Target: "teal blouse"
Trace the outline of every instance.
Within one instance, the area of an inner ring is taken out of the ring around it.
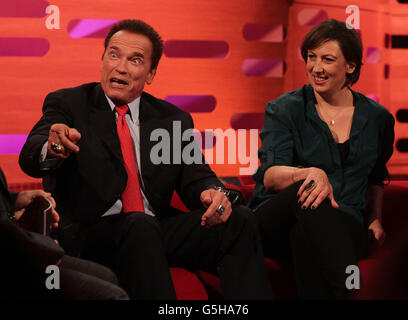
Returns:
[[[350,89],[353,94],[355,107],[349,139],[350,150],[343,166],[341,162],[339,149],[326,123],[320,119],[315,107],[315,98],[313,89],[311,85],[305,85],[301,88],[285,94],[267,104],[265,109],[264,126],[259,134],[263,144],[258,152],[260,166],[253,176],[256,184],[249,206],[255,209],[275,194],[271,191],[267,191],[263,184],[264,174],[269,167],[278,165],[287,166],[317,167],[325,171],[333,188],[335,199],[339,205],[339,210],[351,214],[362,223],[365,204],[365,199],[368,183],[381,184],[389,177],[386,164],[393,152],[394,134],[394,118],[384,107],[361,94]]]

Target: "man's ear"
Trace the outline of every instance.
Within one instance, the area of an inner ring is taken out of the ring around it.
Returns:
[[[150,85],[152,83],[155,76],[156,72],[157,69],[152,69],[147,76],[146,81],[147,84]]]

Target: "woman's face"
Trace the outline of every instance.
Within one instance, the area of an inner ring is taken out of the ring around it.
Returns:
[[[355,64],[346,62],[338,42],[334,40],[329,41],[325,42],[316,48],[308,50],[307,61],[306,67],[309,80],[315,91],[316,92],[322,95],[333,95],[342,89],[345,83],[347,73],[351,74],[355,69]]]

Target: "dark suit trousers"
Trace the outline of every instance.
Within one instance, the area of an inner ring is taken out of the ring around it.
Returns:
[[[288,187],[265,202],[255,212],[259,224],[265,255],[272,258],[282,258],[293,259],[299,296],[302,299],[342,299],[349,298],[353,292],[347,289],[345,284],[347,277],[351,274],[346,274],[346,266],[351,265],[357,265],[357,261],[363,256],[366,244],[367,234],[363,225],[350,215],[332,207],[327,199],[320,204],[315,210],[302,210],[297,197],[297,193],[302,181]]]
[[[4,299],[53,300],[66,299],[83,300],[87,299],[100,300],[119,300],[128,299],[127,294],[117,286],[117,279],[114,273],[104,266],[88,261],[64,255],[64,251],[50,238],[42,235],[24,230],[6,218],[0,218],[0,249],[2,260],[0,267],[0,300]],[[47,266],[56,264],[60,259],[59,276],[60,289],[46,289],[46,279],[51,275],[45,271]]]
[[[117,286],[118,280],[114,273],[109,269],[99,264],[89,261],[65,255],[62,259],[60,267],[60,285],[61,289],[60,296],[65,300],[128,300],[129,298],[125,291]]]
[[[126,290],[131,299],[177,299],[169,271],[169,267],[182,267],[192,270],[200,269],[214,273],[219,272],[223,293],[226,299],[272,299],[272,295],[263,258],[263,253],[255,217],[247,207],[239,207],[234,209],[227,223],[210,228],[205,228],[200,225],[203,211],[198,210],[187,213],[178,212],[166,218],[158,218],[141,213],[121,214],[102,218],[99,223],[90,228],[82,252],[82,257],[101,263],[111,268],[118,276],[120,286]]]

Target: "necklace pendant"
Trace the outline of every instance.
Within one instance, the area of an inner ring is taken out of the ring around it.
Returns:
[[[334,126],[335,122],[334,120],[330,120],[330,122],[329,122],[331,126]]]

